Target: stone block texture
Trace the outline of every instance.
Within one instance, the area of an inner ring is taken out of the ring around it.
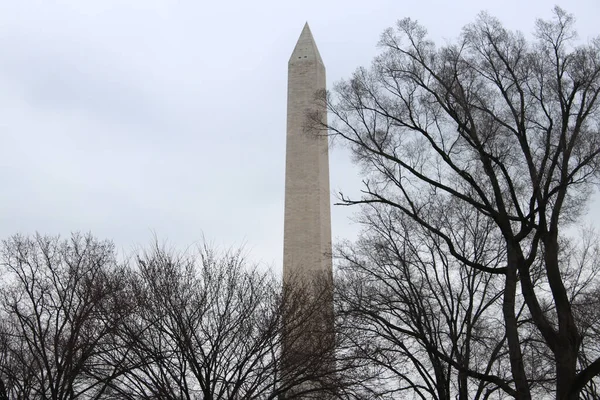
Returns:
[[[328,152],[328,138],[321,132],[307,130],[306,118],[307,112],[317,110],[326,119],[326,108],[315,101],[315,92],[326,89],[326,77],[324,65],[308,25],[306,23],[288,63],[287,133],[286,148],[285,210],[284,231],[284,259],[283,266],[284,280],[312,278],[324,275],[330,278],[332,273],[329,171]]]

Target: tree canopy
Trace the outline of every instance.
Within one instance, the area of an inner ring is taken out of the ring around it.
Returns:
[[[583,214],[591,193],[597,188],[600,162],[600,38],[578,42],[573,17],[557,6],[552,21],[538,20],[532,39],[506,28],[496,19],[482,12],[476,21],[464,27],[457,40],[438,47],[428,38],[426,29],[409,18],[384,32],[380,42],[381,52],[369,68],[359,68],[350,79],[339,82],[331,93],[317,94],[334,117],[328,126],[319,125],[319,115],[308,115],[310,129],[323,129],[350,147],[364,174],[362,198],[341,197],[341,205],[364,205],[366,258],[341,252],[347,264],[361,267],[378,285],[371,289],[385,291],[390,279],[398,281],[399,300],[412,285],[418,285],[417,298],[431,296],[427,284],[436,274],[447,277],[436,282],[436,295],[444,296],[445,310],[454,312],[452,306],[466,307],[471,318],[476,308],[492,300],[503,334],[497,337],[486,337],[489,357],[494,350],[509,365],[510,375],[492,373],[485,358],[466,362],[462,343],[455,343],[450,331],[442,343],[428,344],[419,336],[421,349],[429,354],[429,369],[436,370],[435,357],[445,369],[496,385],[506,394],[522,400],[554,392],[557,399],[575,399],[592,389],[600,372],[600,358],[596,336],[598,319],[587,314],[584,300],[598,297],[597,259],[577,266],[567,238],[568,230]],[[394,312],[421,314],[427,310],[404,310],[400,303],[389,303]],[[441,321],[445,330],[465,320],[463,315]],[[462,392],[465,380],[456,389],[469,399],[477,385]],[[378,253],[394,255],[391,261],[373,256]],[[401,338],[414,334],[412,325],[409,332],[397,331]],[[385,266],[393,275],[377,276]],[[420,384],[412,383],[413,391],[420,392]],[[420,304],[438,314],[435,306]],[[415,273],[428,264],[428,272]],[[459,297],[450,291],[461,287]],[[472,320],[468,327],[473,330],[478,326]],[[473,290],[463,301],[460,295]],[[433,381],[440,383],[437,370]],[[428,255],[420,256],[423,246]]]

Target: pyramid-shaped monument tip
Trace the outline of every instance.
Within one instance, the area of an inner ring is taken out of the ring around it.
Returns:
[[[290,63],[303,62],[316,61],[323,64],[319,51],[316,44],[309,26],[308,22],[306,22],[303,28],[289,61]]]

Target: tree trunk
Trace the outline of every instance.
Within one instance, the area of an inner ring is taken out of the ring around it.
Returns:
[[[561,350],[557,351],[556,358],[557,392],[556,396],[557,400],[575,400],[579,399],[579,393],[571,393],[571,389],[576,375],[576,357],[570,348],[561,348]]]
[[[515,382],[516,396],[516,400],[531,400],[531,394],[523,363],[523,359],[518,331],[517,319],[515,313],[515,302],[517,283],[517,257],[514,249],[509,244],[507,253],[508,259],[508,264],[503,303],[503,313],[511,367],[511,371]]]
[[[577,360],[577,356],[581,343],[581,337],[577,329],[569,299],[560,272],[558,256],[559,251],[558,238],[556,231],[550,231],[544,241],[545,249],[544,259],[549,283],[553,296],[556,308],[558,323],[558,345],[555,349],[554,354],[556,362],[556,378],[557,400],[567,400],[578,399],[579,393],[570,394],[576,376]]]

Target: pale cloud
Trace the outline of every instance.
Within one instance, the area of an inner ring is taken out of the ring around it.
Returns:
[[[424,23],[435,40],[451,39],[484,8],[511,27],[530,33],[536,16],[548,17],[556,1],[441,1],[415,2],[379,1],[367,4],[363,1],[242,2],[154,1],[66,1],[0,0],[0,183],[4,191],[0,199],[0,237],[17,232],[69,233],[74,230],[92,231],[95,235],[114,239],[123,249],[148,242],[154,233],[184,247],[205,235],[224,245],[246,243],[253,257],[280,267],[282,254],[285,127],[287,61],[305,21],[309,21],[327,68],[329,85],[347,76],[359,65],[367,66],[377,51],[376,44],[381,31],[407,15]],[[331,155],[331,190],[355,193],[361,181],[344,150],[335,146]],[[600,10],[597,1],[570,1],[562,6],[576,15],[581,38],[598,35],[596,20]],[[333,235],[338,238],[353,237],[358,228],[347,220],[353,209],[333,207]],[[600,220],[596,211],[591,219]]]

